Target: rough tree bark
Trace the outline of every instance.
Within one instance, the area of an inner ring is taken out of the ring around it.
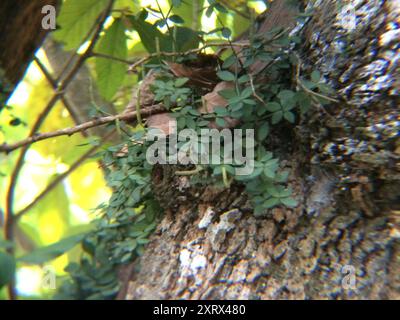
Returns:
[[[48,5],[58,6],[58,0],[38,0],[34,1],[26,0],[16,0],[14,1],[1,1],[0,4],[0,95],[0,103],[4,103],[9,97],[18,83],[22,78],[28,65],[32,60],[34,54],[49,30],[44,30],[41,25],[44,16],[41,11],[43,6]]]
[[[300,55],[306,68],[319,69],[334,87],[341,98],[341,103],[314,110],[312,117],[306,118],[289,133],[283,134],[284,130],[270,139],[271,150],[283,160],[283,166],[291,171],[290,182],[300,203],[296,209],[274,208],[263,218],[255,218],[240,185],[233,185],[228,189],[219,189],[209,186],[199,189],[189,184],[187,178],[174,176],[173,168],[166,166],[154,174],[153,182],[156,195],[167,211],[139,263],[143,267],[123,280],[128,289],[120,294],[120,298],[131,299],[365,299],[400,299],[400,205],[399,192],[400,188],[399,91],[400,87],[399,68],[399,32],[400,6],[397,0],[361,0],[357,1],[314,1],[315,12],[303,31],[306,39]],[[347,278],[353,269],[355,273],[355,288],[346,288]],[[352,18],[358,23],[356,29],[348,28]],[[272,23],[267,16],[261,27]]]

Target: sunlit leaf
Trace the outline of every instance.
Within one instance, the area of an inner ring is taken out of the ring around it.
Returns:
[[[14,258],[10,255],[4,252],[0,252],[0,289],[5,285],[11,282],[13,279],[15,272],[16,264]]]
[[[109,59],[99,57],[101,58],[96,58],[96,68],[98,89],[105,99],[110,100],[115,94],[122,83],[126,74],[127,66],[123,63]],[[116,19],[111,27],[106,30],[104,35],[101,40],[97,49],[97,52],[112,57],[122,59],[126,59],[127,55],[127,47],[125,31],[125,27],[121,19]]]
[[[56,39],[65,43],[65,48],[68,50],[73,49],[77,49],[83,39],[87,34],[94,24],[96,20],[108,2],[108,0],[82,0],[78,1],[72,0],[68,0],[63,3],[60,14],[57,18],[57,24],[60,26],[54,34]]]
[[[38,249],[30,253],[23,256],[18,259],[21,262],[33,264],[41,264],[52,260],[60,256],[70,250],[78,244],[84,238],[85,234],[81,234],[73,236],[64,239],[54,244],[44,247]]]

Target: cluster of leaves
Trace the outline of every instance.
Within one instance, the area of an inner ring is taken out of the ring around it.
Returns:
[[[155,80],[153,84],[153,91],[155,95],[154,100],[162,103],[168,109],[173,105],[179,107],[184,107],[191,95],[191,89],[183,86],[188,82],[189,78],[179,78],[177,79],[172,79],[164,81],[162,80]]]
[[[143,131],[137,133],[122,144],[107,148],[102,157],[107,176],[108,185],[113,189],[113,194],[108,203],[98,207],[102,213],[95,222],[95,230],[88,235],[82,243],[84,254],[79,263],[72,263],[65,269],[70,275],[69,280],[64,282],[56,297],[66,299],[110,299],[116,296],[119,288],[116,270],[118,266],[122,265],[143,254],[144,246],[149,242],[148,238],[154,230],[160,217],[161,210],[151,194],[150,185],[150,178],[151,166],[146,162],[145,155],[146,147],[142,145]],[[121,149],[128,147],[128,152],[120,155]]]

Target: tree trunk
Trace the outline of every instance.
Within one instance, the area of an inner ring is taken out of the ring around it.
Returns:
[[[334,87],[341,99],[340,103],[314,110],[313,116],[306,118],[288,135],[279,135],[272,151],[283,160],[283,166],[291,171],[289,183],[300,203],[296,209],[274,208],[264,218],[255,218],[240,185],[233,185],[228,189],[190,186],[186,177],[174,175],[173,168],[164,166],[153,177],[154,191],[167,212],[138,263],[142,268],[123,277],[124,288],[118,297],[128,299],[392,299],[400,299],[400,198],[399,86],[399,30],[394,23],[400,19],[400,7],[397,0],[344,1],[342,6],[337,5],[338,1],[314,1],[314,14],[304,29],[305,42],[301,53],[305,68],[320,70]],[[356,29],[351,29],[351,18],[356,20]],[[268,16],[260,26],[271,24]]]
[[[37,49],[40,45],[48,31],[42,28],[42,20],[44,16],[41,9],[46,5],[50,5],[57,6],[58,0],[38,0],[34,1],[26,0],[16,0],[14,1],[1,1],[0,4],[0,96],[0,104],[3,104],[9,97],[18,83],[22,78]]]

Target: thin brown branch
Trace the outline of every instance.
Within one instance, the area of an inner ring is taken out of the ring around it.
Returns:
[[[229,1],[221,0],[220,1],[221,5],[222,4],[230,10],[241,16],[246,19],[250,19],[250,15],[249,15],[242,11],[236,8],[232,5],[227,2]]]
[[[41,71],[44,75],[46,79],[50,84],[54,90],[57,90],[58,85],[56,81],[52,76],[48,70],[44,65],[39,58],[35,57],[34,56],[34,61],[38,66]],[[80,123],[79,122],[79,119],[78,119],[76,114],[65,95],[63,94],[62,93],[60,98],[63,104],[76,124]],[[83,132],[84,136],[89,136],[84,132]]]
[[[94,57],[102,58],[118,62],[125,64],[131,65],[134,62],[127,60],[116,57],[105,54],[93,52],[91,56]]]
[[[247,41],[239,41],[241,42],[227,43],[211,43],[205,44],[201,47],[192,49],[184,52],[157,52],[149,54],[141,58],[135,62],[130,66],[129,71],[133,71],[138,67],[145,63],[153,58],[161,56],[169,57],[180,56],[184,56],[200,52],[209,47],[239,47],[243,48],[251,46],[249,45],[251,44]]]
[[[319,105],[320,105],[322,110],[330,116],[333,117],[329,112],[327,112],[320,102],[314,97],[318,97],[334,103],[339,103],[339,100],[327,96],[313,91],[306,87],[303,83],[301,79],[300,72],[301,74],[302,62],[300,57],[297,53],[296,56],[297,60],[298,58],[298,63],[296,67],[296,81],[298,86],[310,95],[313,101]]]
[[[120,120],[127,120],[136,119],[138,115],[137,111],[133,111],[131,112],[109,116],[102,117],[91,120],[73,127],[70,127],[50,132],[40,134],[36,134],[18,142],[11,144],[4,144],[0,146],[0,152],[7,153],[13,151],[22,147],[27,148],[25,147],[33,143],[51,138],[62,136],[71,136],[74,134],[82,132],[91,128],[103,125]],[[166,111],[162,104],[158,104],[140,110],[140,115],[143,117],[147,117],[153,114],[164,112]]]
[[[99,25],[104,23],[104,16],[102,12],[97,18],[95,22],[87,33],[84,37],[81,42],[81,45],[85,44],[87,41],[91,41],[91,37],[97,32],[98,28]],[[73,51],[61,70],[60,74],[55,78],[55,82],[58,83],[60,82],[67,71],[75,59],[79,59],[79,55],[77,51]],[[106,8],[107,13],[107,17],[111,11],[110,9],[108,12]]]

